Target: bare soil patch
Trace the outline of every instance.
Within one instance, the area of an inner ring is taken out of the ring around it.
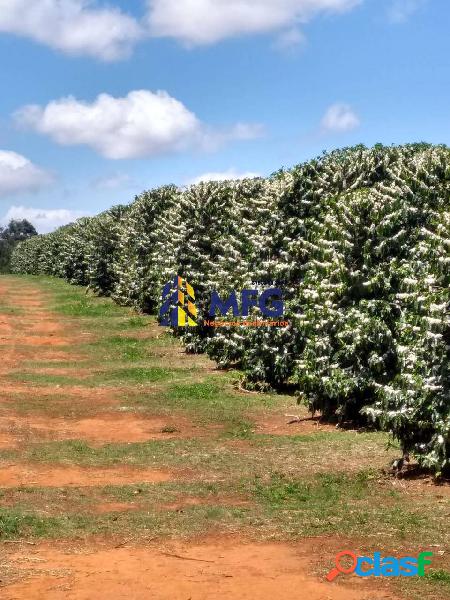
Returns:
[[[151,598],[159,600],[271,600],[275,597],[285,600],[370,600],[386,598],[395,599],[386,591],[378,591],[374,596],[369,584],[351,577],[330,583],[314,575],[307,539],[296,545],[243,542],[237,538],[191,544],[176,542],[164,547],[103,547],[92,549],[55,547],[45,544],[35,548],[22,548],[10,558],[26,578],[24,581],[3,587],[2,596],[5,600],[60,600],[67,598],[71,600],[130,600],[147,600]],[[27,575],[27,567],[33,571]]]
[[[0,335],[2,336],[6,334],[10,334],[12,329],[8,321],[0,319]]]
[[[42,293],[38,290],[34,290],[30,288],[26,290],[21,290],[20,292],[7,288],[7,296],[10,303],[17,307],[24,308],[43,308],[44,305]]]
[[[439,502],[441,500],[448,503],[450,499],[450,482],[448,479],[436,482],[428,473],[414,478],[406,478],[392,476],[388,481],[388,485],[392,488],[415,497],[421,497],[425,494],[432,496]]]
[[[2,382],[2,388],[0,391],[0,400],[7,400],[16,401],[15,395],[20,394],[26,394],[27,398],[31,399],[34,397],[44,398],[49,397],[56,400],[54,396],[63,396],[63,398],[71,399],[76,398],[79,405],[86,401],[91,401],[96,404],[101,403],[108,403],[111,405],[117,405],[116,395],[117,389],[96,387],[92,388],[80,386],[73,386],[47,385],[38,386],[27,383],[19,383],[15,384],[7,382],[7,383]]]
[[[129,484],[136,483],[155,483],[172,480],[171,474],[164,471],[137,469],[125,466],[106,468],[86,468],[70,465],[65,466],[49,465],[16,464],[0,468],[0,487],[38,486],[43,487],[82,487]]]
[[[302,417],[298,422],[288,423],[292,418],[282,414],[265,414],[253,416],[256,425],[255,432],[258,433],[273,435],[297,435],[308,434],[326,431],[335,431],[336,427],[332,424],[320,422],[319,418],[314,418]]]
[[[17,358],[15,350],[16,337],[16,332],[9,319],[6,315],[0,315],[0,343],[1,351],[0,372],[0,376],[7,374],[13,365],[14,366],[17,362]],[[0,299],[2,294],[2,289],[0,286]]]
[[[73,367],[44,367],[34,368],[31,373],[45,375],[54,375],[61,376],[74,377],[78,379],[85,379],[92,375],[92,370],[88,368],[80,368],[75,366]],[[21,372],[25,373],[25,369]],[[65,358],[67,359],[67,355]]]
[[[8,300],[10,304],[16,307],[27,310],[31,309],[35,312],[44,311],[44,305],[42,300],[38,299],[38,297],[34,298],[30,298],[21,296],[16,294],[8,294]]]
[[[186,508],[198,506],[220,506],[218,505],[233,507],[250,507],[254,505],[251,501],[242,498],[222,495],[216,495],[218,496],[204,497],[184,497],[175,502],[161,505],[161,509],[177,512],[181,512]]]
[[[25,335],[15,336],[16,343],[21,345],[28,346],[50,346],[54,347],[61,346],[67,346],[71,343],[69,339],[50,334],[51,335]],[[8,345],[12,341],[8,338],[2,338],[0,341],[0,345]]]
[[[17,439],[14,435],[7,432],[4,432],[0,431],[0,449],[13,448],[15,447],[17,443]]]
[[[62,417],[10,415],[0,416],[0,448],[2,444],[2,434],[13,444],[19,440],[24,441],[60,440],[81,439],[93,445],[101,445],[111,443],[135,443],[158,439],[175,439],[190,438],[207,434],[204,428],[197,427],[184,417],[177,418],[171,417],[152,417],[138,416],[131,413],[112,413],[75,420]]]
[[[46,319],[41,319],[33,321],[26,323],[28,333],[31,335],[48,336],[52,337],[62,333],[65,329],[60,324],[50,317]]]
[[[34,364],[40,362],[48,363],[72,361],[74,365],[82,361],[86,361],[86,357],[80,354],[75,353],[69,346],[70,350],[61,350],[56,349],[51,346],[45,347],[40,347],[38,351],[38,357],[36,347],[32,346],[16,346],[14,353],[18,360],[23,361],[32,361]],[[35,372],[39,372],[36,369]]]
[[[121,513],[124,512],[129,512],[138,510],[141,508],[139,504],[128,502],[105,502],[99,504],[89,511],[95,514],[105,514],[117,512]]]

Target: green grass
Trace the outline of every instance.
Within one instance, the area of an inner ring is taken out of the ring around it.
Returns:
[[[321,534],[356,535],[358,531],[362,534],[370,534],[372,529],[401,541],[409,540],[420,532],[427,533],[429,539],[436,539],[439,534],[426,514],[421,511],[419,503],[411,503],[406,509],[403,494],[396,494],[386,497],[386,491],[383,486],[375,483],[375,472],[369,470],[351,474],[322,473],[309,478],[290,477],[283,474],[276,473],[265,479],[256,481],[254,493],[266,506],[272,515],[273,520],[279,524],[279,529],[294,537]]]
[[[165,399],[167,405],[175,409],[185,410],[202,416],[207,419],[229,421],[241,416],[245,420],[244,415],[253,408],[257,406],[273,406],[277,400],[275,396],[256,396],[237,392],[226,378],[210,377],[198,382],[190,383],[175,383],[167,388]]]
[[[196,439],[182,440],[167,439],[136,443],[110,444],[99,447],[93,447],[83,440],[68,440],[30,445],[25,451],[7,450],[0,451],[0,459],[8,460],[17,460],[21,458],[27,461],[54,464],[66,464],[97,467],[104,467],[120,465],[131,465],[139,467],[160,468],[182,468],[204,466],[214,470],[219,469],[229,460],[233,460],[233,455],[219,447],[209,442],[204,443]],[[228,467],[234,467],[228,463]]]
[[[123,334],[107,337],[103,337],[89,344],[83,345],[83,350],[88,351],[93,360],[112,361],[132,362],[149,361],[158,356],[162,351],[166,350],[170,351],[174,344],[174,339],[165,335],[155,338],[136,338],[131,336],[125,335],[126,331],[116,325],[117,334]]]
[[[85,297],[77,297],[69,298],[64,295],[54,307],[55,310],[61,314],[74,317],[102,317],[121,316],[122,312],[120,308],[113,304],[111,300]]]
[[[341,474],[337,475],[327,473],[318,475],[313,482],[309,481],[290,478],[282,474],[273,474],[268,484],[257,483],[255,487],[255,494],[276,510],[289,508],[294,509],[306,509],[314,503],[320,511],[330,507],[334,508],[337,502],[341,500],[344,492],[346,500],[349,496],[353,501],[367,495],[369,477],[369,473],[361,472],[355,477]]]
[[[40,516],[36,514],[25,513],[17,509],[0,508],[0,540],[5,539],[35,537],[39,538],[68,537],[73,536],[88,529],[88,524],[92,521],[89,517],[81,515],[77,515],[57,517]]]
[[[91,366],[92,374],[80,377],[75,374],[73,376],[67,375],[49,374],[34,372],[22,373],[24,372],[13,373],[9,375],[9,379],[35,385],[48,386],[74,386],[97,387],[103,385],[144,385],[148,383],[162,382],[174,379],[182,370],[169,369],[160,367],[138,367],[109,369],[104,371],[94,371]]]
[[[175,402],[179,402],[182,405],[186,400],[204,405],[217,405],[221,404],[220,396],[224,391],[223,387],[220,387],[217,383],[209,382],[204,382],[200,383],[176,384],[169,389],[168,395],[171,400]]]
[[[438,569],[430,568],[423,577],[405,578],[399,578],[396,582],[397,586],[404,597],[413,600],[424,600],[424,598],[432,600],[444,600],[450,598],[450,572],[444,569]]]
[[[126,464],[143,467],[192,470],[192,479],[207,477],[211,479],[222,478],[238,479],[273,472],[309,477],[313,473],[326,473],[334,470],[351,473],[361,470],[356,467],[363,456],[367,456],[375,466],[377,456],[379,466],[383,464],[379,457],[384,450],[383,442],[373,435],[362,438],[345,433],[317,434],[313,436],[297,436],[292,439],[276,436],[232,435],[226,430],[212,431],[208,437],[151,440],[138,443],[107,444],[97,448],[82,440],[69,440],[29,444],[23,449],[0,450],[0,460],[11,461],[23,460],[51,464],[68,464],[99,467]],[[233,438],[241,439],[245,439],[245,448],[235,447]],[[330,455],[324,462],[324,443],[331,449]],[[342,465],[340,458],[344,454],[349,462]],[[178,428],[184,433],[181,424]],[[368,449],[365,440],[371,445]],[[204,432],[200,426],[199,433]]]
[[[111,337],[103,338],[95,343],[91,344],[91,349],[95,352],[102,351],[102,357],[107,360],[112,360],[131,361],[131,362],[143,360],[148,356],[148,353],[145,342],[141,339],[132,338],[132,337],[113,336]]]
[[[431,569],[425,574],[424,578],[429,581],[436,582],[445,586],[450,589],[450,572],[443,569]]]
[[[428,545],[443,539],[439,524],[422,511],[423,502],[409,501],[406,506],[406,497],[401,493],[389,498],[389,503],[385,503],[383,486],[375,485],[372,471],[362,471],[353,475],[342,476],[328,473],[304,479],[289,477],[274,473],[264,477],[251,477],[208,484],[204,482],[177,482],[151,485],[109,486],[91,489],[69,489],[61,496],[63,490],[27,489],[12,491],[21,498],[15,509],[3,508],[0,514],[0,537],[15,537],[19,535],[42,537],[89,535],[94,532],[105,531],[124,536],[131,534],[144,537],[150,527],[154,535],[195,535],[201,532],[205,519],[213,522],[217,533],[236,529],[258,539],[296,540],[306,536],[328,535],[357,536],[358,551],[370,552],[391,548],[393,543],[412,553],[418,536],[426,536]],[[110,501],[133,502],[136,511],[121,514],[118,520],[112,519],[112,514],[98,515],[91,509],[97,504]],[[185,505],[181,514],[165,506],[189,497],[207,500],[207,504]],[[448,572],[438,571],[427,578],[447,585]],[[249,500],[245,506],[234,505],[236,496]],[[62,514],[48,514],[48,507],[60,512],[62,504]]]
[[[102,382],[113,382],[117,383],[124,382],[128,382],[134,384],[144,384],[154,382],[159,382],[171,380],[179,373],[179,370],[159,367],[149,367],[145,368],[139,367],[135,367],[131,368],[124,368],[115,370],[111,370],[101,374],[99,378]]]
[[[140,329],[148,325],[149,325],[149,317],[135,315],[124,320],[121,324],[123,328],[127,330],[130,329]]]
[[[233,417],[230,417],[226,420],[225,425],[225,434],[227,437],[239,439],[252,439],[254,434],[254,423],[247,419],[237,416]]]
[[[150,510],[145,512],[111,513],[96,516],[87,514],[70,514],[66,516],[48,517],[3,509],[0,515],[0,539],[35,538],[60,539],[76,539],[96,535],[112,535],[116,536],[132,535],[136,539],[150,537],[189,537],[195,535],[202,535],[219,530],[225,532],[232,525],[237,526],[245,524],[246,510],[242,508],[217,505],[219,506],[193,506],[179,512]]]

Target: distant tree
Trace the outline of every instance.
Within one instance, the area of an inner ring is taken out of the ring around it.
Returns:
[[[34,226],[27,220],[23,219],[24,220],[11,220],[8,226],[0,232],[0,238],[10,241],[21,241],[29,238],[38,234]]]
[[[27,220],[23,219],[24,220],[11,220],[7,227],[4,228],[0,227],[0,272],[8,272],[13,248],[18,242],[23,241],[37,235],[37,232],[34,226]]]

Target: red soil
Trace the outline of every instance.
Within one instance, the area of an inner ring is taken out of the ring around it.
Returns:
[[[36,486],[41,487],[81,487],[131,484],[136,483],[151,483],[167,481],[171,479],[171,475],[167,472],[152,470],[137,469],[126,466],[103,468],[80,467],[71,465],[63,466],[57,466],[53,464],[38,465],[28,464],[16,464],[0,468],[0,487]]]
[[[184,417],[171,417],[139,416],[135,414],[114,412],[77,420],[68,418],[54,417],[39,415],[25,416],[8,413],[0,417],[0,448],[2,444],[2,438],[7,446],[15,446],[19,441],[66,440],[74,439],[84,440],[93,446],[99,446],[110,443],[135,443],[158,439],[179,439],[201,437],[211,432],[210,428],[197,427]]]
[[[228,538],[202,544],[174,542],[167,548],[149,547],[108,547],[83,550],[59,548],[49,544],[17,552],[12,558],[20,569],[30,566],[41,573],[30,575],[25,581],[7,586],[2,591],[4,600],[64,600],[150,600],[272,600],[276,598],[283,600],[363,600],[388,598],[395,600],[383,590],[375,595],[367,583],[352,577],[331,583],[314,575],[307,541],[294,545],[271,543],[251,543]]]

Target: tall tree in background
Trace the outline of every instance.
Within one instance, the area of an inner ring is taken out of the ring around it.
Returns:
[[[18,242],[23,241],[38,234],[34,226],[29,221],[25,220],[11,220],[8,226],[5,228],[0,227],[0,273],[9,272],[10,261],[13,248]]]

